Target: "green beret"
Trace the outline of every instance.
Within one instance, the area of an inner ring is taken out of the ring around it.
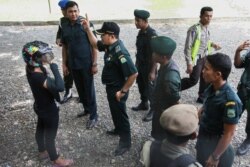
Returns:
[[[151,47],[152,51],[160,55],[167,56],[171,57],[173,54],[176,48],[176,42],[170,38],[165,36],[156,36],[151,39]]]
[[[191,134],[197,130],[198,126],[198,121],[199,121],[198,117],[198,113],[197,109],[194,105],[186,104],[178,104],[173,106],[172,106],[167,109],[161,114],[160,121],[161,126],[168,132],[177,136],[186,136]]]
[[[149,18],[150,14],[148,11],[144,10],[135,9],[134,12],[134,16],[145,20],[148,18]]]

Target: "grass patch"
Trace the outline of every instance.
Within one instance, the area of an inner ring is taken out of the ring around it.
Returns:
[[[160,10],[169,9],[178,8],[182,6],[182,0],[146,0],[152,4],[149,7],[150,9],[155,10]]]

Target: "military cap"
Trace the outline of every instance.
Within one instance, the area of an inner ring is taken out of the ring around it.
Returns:
[[[196,130],[198,127],[198,113],[197,109],[194,105],[186,104],[179,104],[172,106],[164,111],[161,116],[160,119],[160,123],[163,128],[168,132],[177,136],[186,136],[191,134],[196,131]]]
[[[69,2],[69,0],[61,0],[58,2],[58,6],[60,6],[62,10],[65,9],[67,2]]]
[[[120,29],[118,25],[114,22],[104,22],[101,29],[96,30],[97,34],[101,35],[105,33],[110,34],[119,35]]]
[[[176,48],[176,42],[170,38],[165,36],[156,36],[151,39],[151,47],[152,51],[160,55],[168,56],[171,57],[174,52]]]
[[[134,16],[145,20],[148,18],[149,18],[150,14],[148,11],[144,10],[135,9],[134,12]]]

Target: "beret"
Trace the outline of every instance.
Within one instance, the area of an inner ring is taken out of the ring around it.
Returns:
[[[160,55],[167,56],[171,57],[173,54],[176,48],[176,42],[170,38],[165,36],[157,36],[152,38],[150,44],[151,42],[151,47],[152,51]]]
[[[134,16],[142,19],[146,19],[149,18],[150,14],[148,11],[144,10],[135,9],[134,12]]]

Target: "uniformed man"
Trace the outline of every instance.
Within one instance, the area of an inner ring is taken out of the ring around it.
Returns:
[[[153,53],[153,61],[154,61],[160,64],[156,81],[156,85],[153,93],[152,108],[154,111],[152,123],[152,130],[151,134],[154,139],[161,141],[166,138],[165,131],[160,124],[159,120],[161,115],[163,111],[173,105],[177,104],[180,98],[180,94],[181,80],[178,66],[171,58],[176,48],[176,42],[168,37],[162,36],[158,36],[151,39],[151,46]]]
[[[62,98],[61,103],[65,103],[70,99],[72,98],[72,93],[71,89],[73,85],[73,77],[68,63],[70,62],[66,61],[66,65],[68,69],[68,74],[66,75],[64,75],[65,93],[63,99]],[[66,12],[65,7],[67,3],[70,0],[60,0],[58,3],[58,4],[60,7],[63,15],[64,16],[60,18],[60,22],[58,28],[57,34],[56,37],[56,43],[58,46],[62,46],[61,40],[62,36],[61,24],[65,24],[63,23],[68,22],[68,19],[66,17]]]
[[[197,102],[199,103],[203,103],[204,94],[204,90],[205,90],[207,86],[204,81],[201,74],[205,63],[205,57],[209,54],[211,53],[211,47],[215,48],[217,50],[221,48],[220,46],[210,41],[210,34],[209,27],[208,27],[211,21],[213,14],[213,9],[210,7],[203,7],[200,12],[200,19],[199,23],[196,24],[189,28],[187,34],[184,52],[187,65],[187,68],[186,73],[189,74],[189,78],[182,78],[181,83],[181,90],[185,90],[197,84],[200,78],[198,95]]]
[[[200,124],[199,133],[196,146],[197,152],[197,159],[203,166],[210,167],[230,167],[233,165],[234,157],[234,151],[230,143],[232,140],[238,122],[242,107],[242,105],[238,96],[227,82],[227,79],[230,73],[232,64],[230,58],[226,55],[221,53],[217,53],[212,55],[207,56],[203,71],[203,76],[206,83],[211,83],[208,87],[205,92],[205,96],[204,103],[202,107],[199,111],[200,119]]]
[[[243,155],[247,153],[250,148],[250,102],[250,51],[249,49],[250,45],[250,41],[248,40],[244,42],[239,46],[238,47],[236,51],[234,60],[234,64],[236,68],[244,68],[244,71],[241,77],[240,81],[238,85],[238,94],[243,104],[242,111],[243,112],[246,108],[247,112],[247,119],[245,131],[247,135],[246,138],[238,148],[236,153],[239,155]],[[248,51],[241,56],[241,52],[246,49],[248,49]]]
[[[140,10],[136,9],[135,11],[134,9],[135,22],[136,28],[139,29],[138,36],[137,34],[136,47],[137,51],[136,56],[136,63],[135,63],[138,70],[138,76],[136,81],[137,81],[141,101],[138,106],[134,107],[132,107],[132,110],[136,111],[143,110],[148,110],[149,106],[148,101],[150,102],[153,89],[154,85],[154,82],[156,74],[156,70],[157,68],[156,63],[153,63],[152,58],[152,52],[150,44],[150,41],[153,36],[157,36],[156,31],[152,28],[149,26],[148,19],[150,15],[149,11],[144,10]],[[151,121],[153,116],[153,111],[150,106],[149,111],[143,119],[143,121]]]
[[[83,25],[87,33],[91,43],[94,48],[98,48],[99,51],[104,51],[104,67],[102,73],[102,81],[106,86],[107,96],[112,117],[115,129],[107,132],[107,134],[112,135],[119,135],[120,138],[119,143],[115,151],[115,156],[119,156],[128,151],[131,146],[131,138],[130,125],[128,116],[126,112],[126,101],[128,97],[129,89],[134,82],[137,76],[137,70],[132,61],[128,52],[123,43],[119,38],[119,34],[120,30],[119,26],[113,22],[104,22],[101,29],[97,30],[97,33],[101,35],[101,41],[97,41],[97,39],[89,28],[89,23],[87,15],[85,20],[83,20]]]
[[[94,79],[93,75],[97,73],[97,50],[92,47],[89,41],[87,34],[83,28],[81,22],[81,18],[83,18],[79,16],[79,10],[78,5],[75,1],[70,1],[66,3],[65,9],[67,13],[68,22],[62,23],[62,35],[63,71],[64,75],[67,75],[69,71],[66,64],[68,60],[70,66],[75,84],[79,95],[80,101],[83,104],[84,110],[82,113],[78,114],[79,117],[84,116],[90,114],[89,119],[86,125],[87,128],[90,129],[96,125],[98,117],[97,112],[96,100],[94,83]]]
[[[159,120],[161,125],[165,131],[166,134],[168,134],[166,138],[161,142],[153,141],[147,141],[144,145],[141,154],[141,160],[142,164],[146,167],[163,167],[170,166],[177,167],[175,166],[188,167],[201,167],[201,166],[192,155],[191,156],[187,147],[186,146],[189,140],[195,139],[197,135],[196,131],[198,127],[198,114],[196,106],[185,104],[178,104],[173,106],[172,106],[163,112]]]

